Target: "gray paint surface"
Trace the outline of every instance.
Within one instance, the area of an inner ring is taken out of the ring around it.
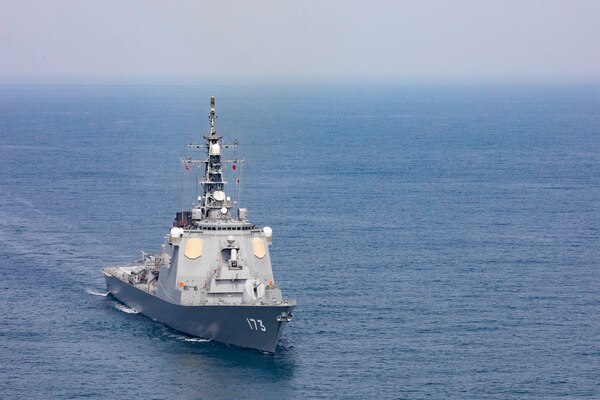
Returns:
[[[120,301],[144,315],[184,333],[199,337],[242,347],[252,348],[271,353],[275,352],[278,340],[287,322],[276,320],[279,315],[290,315],[295,305],[268,306],[224,305],[184,306],[171,303],[152,295],[109,275],[105,275],[106,284],[109,292]],[[265,331],[261,330],[261,325],[257,325],[257,329],[253,329],[254,325],[247,320],[251,319],[262,321]]]

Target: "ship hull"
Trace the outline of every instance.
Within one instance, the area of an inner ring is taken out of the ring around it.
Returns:
[[[266,305],[255,306],[251,305],[216,305],[184,306],[169,302],[135,287],[109,274],[104,273],[108,291],[118,300],[142,314],[152,319],[184,333],[194,336],[237,346],[255,349],[270,353],[274,353],[280,336],[286,324],[286,321],[278,321],[278,316],[290,314],[294,307],[293,305],[270,306]]]

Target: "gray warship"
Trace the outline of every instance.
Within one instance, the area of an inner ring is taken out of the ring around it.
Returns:
[[[272,244],[272,230],[268,227],[259,227],[248,221],[248,211],[227,195],[222,165],[230,162],[234,171],[239,161],[222,159],[224,149],[237,146],[237,139],[232,145],[224,144],[216,129],[215,98],[210,98],[210,131],[204,137],[204,144],[189,144],[190,150],[206,150],[205,159],[194,159],[190,156],[181,160],[185,170],[195,167],[204,173],[195,183],[202,185],[202,193],[195,198],[191,210],[177,212],[160,251],[154,254],[142,253],[141,260],[128,265],[110,266],[102,269],[108,292],[125,305],[150,318],[186,334],[232,345],[274,353],[281,334],[287,323],[291,321],[296,301],[284,298],[274,279],[268,247]]]

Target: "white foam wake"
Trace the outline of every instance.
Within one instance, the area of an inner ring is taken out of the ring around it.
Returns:
[[[183,338],[184,341],[189,342],[210,342],[210,340],[209,339],[197,338]]]
[[[128,307],[120,303],[113,303],[113,306],[117,309],[123,312],[130,314],[137,314],[140,313],[133,308],[129,307]]]
[[[97,296],[106,297],[109,293],[110,292],[106,292],[104,293],[95,291],[91,289],[86,289],[86,293]]]
[[[178,335],[171,334],[167,334],[167,336],[171,337],[177,340],[181,340],[187,342],[191,342],[202,343],[209,342],[212,340],[201,338],[193,337]]]

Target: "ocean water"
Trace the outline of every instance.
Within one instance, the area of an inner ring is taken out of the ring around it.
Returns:
[[[2,86],[0,90],[0,398],[5,399],[131,399],[295,399],[326,398],[365,399],[600,398],[600,87],[233,87],[146,87]],[[238,137],[245,160],[241,198],[253,222],[274,228],[274,244],[271,249],[276,279],[286,295],[298,299],[296,312],[274,356],[189,337],[143,317],[106,295],[100,267],[135,259],[140,251],[158,249],[176,211],[181,208],[181,154],[206,131],[209,95],[217,95],[218,131],[228,138]]]

